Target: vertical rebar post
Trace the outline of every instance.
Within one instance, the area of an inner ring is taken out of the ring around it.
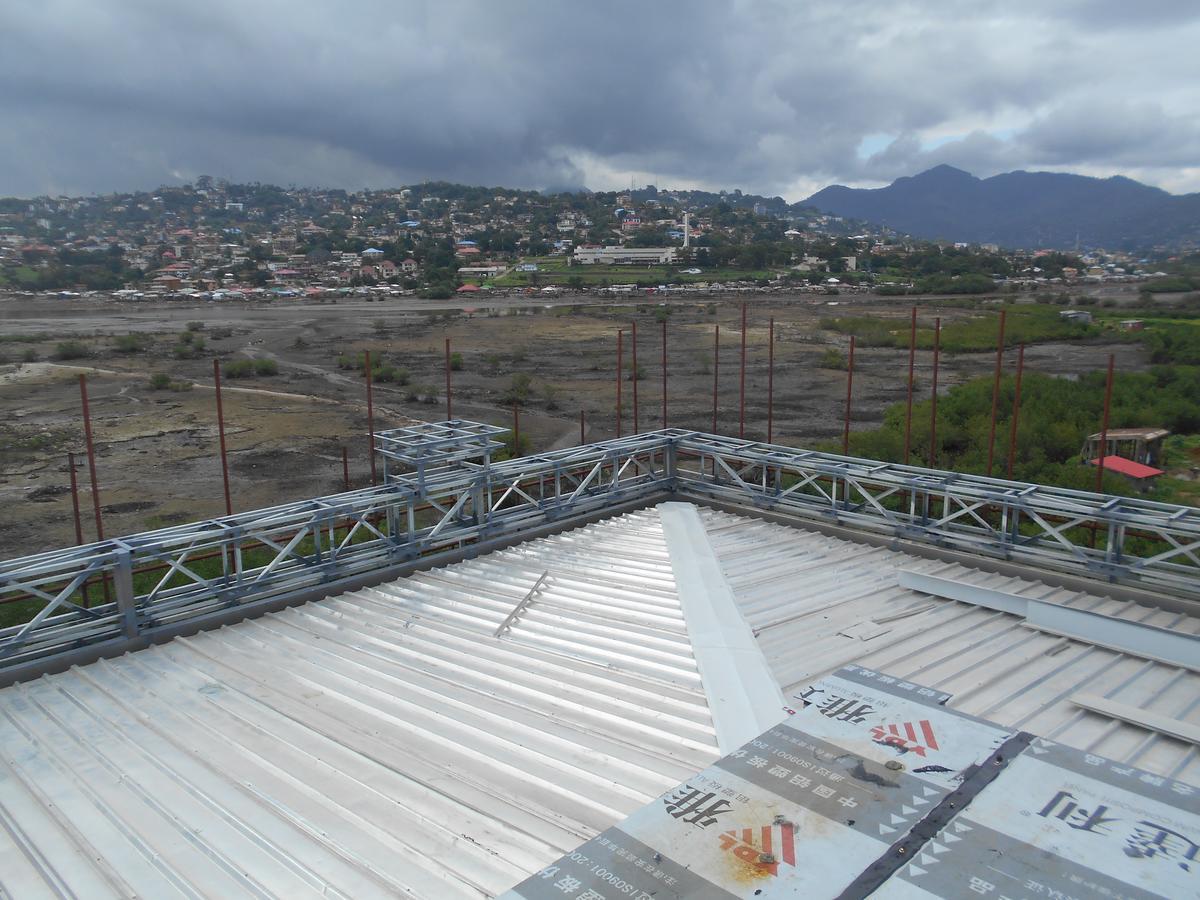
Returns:
[[[73,521],[77,546],[83,544],[83,538],[77,479],[75,471],[75,458],[73,453],[68,453],[68,463],[73,512]]]
[[[1108,361],[1099,449],[1096,465],[1095,492],[1101,493],[1103,489],[1103,480],[1104,466],[1107,455],[1107,442],[1111,405],[1111,397],[1114,374],[1114,355],[1110,353]],[[1089,546],[1094,549],[1096,544],[1096,537],[1099,524],[1094,521],[1089,525],[1090,535]]]
[[[635,320],[631,324],[632,388],[633,414],[633,431],[635,435],[640,433],[639,394],[638,380],[637,341],[637,324]]]
[[[88,458],[90,482],[97,540],[104,541],[104,534],[92,429],[86,379],[86,375],[80,373],[79,380],[86,446]],[[109,577],[106,572],[102,579],[105,604],[110,601]],[[86,596],[87,585],[85,582],[83,589]]]
[[[936,468],[937,460],[936,428],[937,424],[938,378],[940,350],[940,318],[935,318],[932,385],[931,398],[929,468]]]
[[[1024,343],[1019,345],[1015,381],[1013,407],[1010,428],[1008,452],[1006,470],[1006,477],[1011,480],[1013,476],[1016,448],[1016,444],[1020,409],[1024,354]]]
[[[451,348],[450,347],[450,340],[447,336],[445,340],[445,374],[446,408],[446,418],[448,422],[453,419],[452,412]]]
[[[903,464],[907,465],[910,461],[913,395],[914,391],[914,375],[917,325],[917,307],[913,306],[911,312],[908,375],[906,409],[906,417]]]
[[[1109,426],[1111,406],[1111,399],[1114,376],[1115,355],[1110,354],[1108,361],[1101,432],[1095,484],[1095,491],[1098,493],[1102,491],[1104,464],[1107,454],[1107,441]]]
[[[847,373],[847,384],[844,417],[844,425],[842,447],[843,456],[848,454],[848,448],[851,416],[852,394],[855,352],[855,336],[851,335],[850,342]]]
[[[992,406],[989,433],[986,473],[988,477],[992,476],[994,457],[996,424],[998,411],[999,395],[1002,372],[1006,314],[1006,310],[1001,309],[998,326],[997,349],[994,373]]]
[[[580,431],[580,438],[579,442],[581,446],[586,443],[585,437],[586,433],[585,412],[581,408],[579,417]]]
[[[772,316],[769,321],[768,379],[767,410],[767,443],[773,443],[773,384],[775,328],[774,318]]]
[[[623,331],[618,329],[617,343],[616,386],[616,435],[618,439],[622,436],[622,380],[623,358]]]
[[[89,402],[87,390],[86,375],[80,373],[79,380],[86,446],[87,450],[92,498],[97,540],[104,540],[104,533],[98,484]]]
[[[83,538],[80,507],[78,491],[78,485],[75,470],[75,459],[73,453],[68,453],[68,463],[75,535],[77,545],[83,545]],[[81,591],[84,608],[90,608],[90,602],[89,595],[85,584],[85,588]]]
[[[366,377],[366,389],[369,437],[369,454],[372,485],[377,485],[377,472],[375,454],[375,437],[372,380],[372,372],[370,351],[366,350],[364,358],[364,366]]]
[[[746,366],[747,338],[747,306],[744,301],[741,305],[741,330],[739,408],[739,438],[744,438],[745,426],[746,399],[745,392]]]
[[[342,450],[343,487],[346,492],[350,492],[350,481],[348,459],[348,449],[343,445]]]
[[[664,429],[668,427],[667,421],[668,415],[668,364],[667,341],[667,324],[665,318],[661,324],[662,350],[662,426]]]
[[[226,515],[232,515],[231,495],[227,457],[227,450],[223,411],[223,405],[221,383],[220,360],[213,358],[213,369],[219,440],[219,446],[222,472],[225,508]]]
[[[720,328],[718,323],[715,327],[714,343],[713,366],[713,395],[712,418],[712,433],[717,435],[719,368]]]

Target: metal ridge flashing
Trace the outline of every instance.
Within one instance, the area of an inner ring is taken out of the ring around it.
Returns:
[[[901,570],[897,581],[902,587],[939,597],[972,604],[1022,617],[1029,627],[1148,659],[1164,662],[1194,671],[1200,671],[1200,635],[1168,629],[1094,611],[1072,607],[920,572]]]
[[[684,502],[665,502],[658,506],[681,606],[713,720],[720,752],[729,753],[785,718],[783,695],[749,626],[744,619],[709,542],[707,533],[694,505]]]

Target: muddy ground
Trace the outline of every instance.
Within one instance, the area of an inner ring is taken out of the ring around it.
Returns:
[[[220,514],[223,507],[211,359],[273,358],[278,375],[225,380],[224,403],[234,509],[254,509],[342,489],[342,447],[347,447],[353,486],[370,481],[365,393],[362,374],[337,367],[338,355],[370,350],[411,374],[408,385],[376,384],[376,428],[444,418],[444,339],[462,356],[462,369],[453,373],[454,416],[511,426],[512,413],[504,398],[515,373],[531,376],[531,391],[521,411],[521,432],[535,451],[576,443],[582,411],[589,441],[615,435],[615,354],[617,329],[625,329],[625,363],[631,361],[631,324],[638,326],[640,428],[662,427],[661,316],[668,318],[668,425],[709,430],[712,416],[714,326],[720,325],[718,430],[736,435],[739,425],[740,299],[660,303],[657,299],[538,302],[514,298],[475,308],[418,301],[237,304],[138,303],[0,297],[0,559],[75,542],[66,453],[77,453],[85,541],[95,536],[85,460],[78,374],[88,374],[104,528],[112,536]],[[849,339],[820,329],[821,316],[871,313],[895,318],[898,330],[906,327],[910,300],[800,297],[750,297],[747,334],[746,435],[765,439],[769,318],[776,319],[774,432],[776,441],[803,446],[841,434],[847,373],[819,365],[827,348],[846,349]],[[887,406],[905,398],[907,350],[859,348],[856,355],[852,428],[878,425]],[[1031,369],[1068,376],[1102,367],[1111,351],[1125,372],[1146,366],[1142,349],[1133,343],[1039,344],[1026,349],[1026,363]],[[942,354],[940,390],[993,369],[994,353]],[[178,358],[175,349],[191,321],[206,344],[192,359]],[[943,307],[922,298],[922,317],[940,314],[945,321],[978,314],[978,308]],[[117,353],[113,337],[132,333],[149,335],[145,350]],[[84,342],[91,356],[66,360],[54,358],[60,342]],[[919,388],[927,395],[931,379],[931,353],[916,357]],[[624,430],[633,429],[632,382],[624,382]],[[150,373],[169,375],[173,388],[152,390]]]

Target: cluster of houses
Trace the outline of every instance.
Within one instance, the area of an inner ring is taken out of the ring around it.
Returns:
[[[115,252],[126,279],[122,294],[180,294],[237,297],[256,292],[298,297],[371,285],[402,293],[419,287],[426,276],[426,257],[431,246],[451,247],[458,283],[487,286],[511,273],[532,276],[540,271],[537,259],[558,255],[573,265],[691,266],[689,248],[709,238],[728,244],[745,236],[704,206],[689,214],[696,198],[689,192],[632,192],[595,199],[521,191],[468,189],[446,184],[360,193],[229,185],[203,176],[196,184],[149,193],[4,202],[0,207],[0,285],[17,281],[6,274],[111,257]],[[854,233],[843,219],[810,211],[803,216],[759,202],[752,211],[776,224],[783,240],[797,244],[789,269],[797,274],[824,273],[832,277],[812,280],[809,289],[854,289],[854,274],[862,257],[904,253],[915,247],[882,231]],[[1034,253],[1009,283],[1035,285],[1049,281],[1121,280],[1148,277],[1136,261],[1116,255],[1084,256],[1085,267],[1063,269],[1061,278],[1046,278]],[[858,248],[835,262],[808,249],[837,237],[840,246]],[[644,246],[646,233],[661,239],[658,246]],[[542,276],[516,280],[536,283]]]

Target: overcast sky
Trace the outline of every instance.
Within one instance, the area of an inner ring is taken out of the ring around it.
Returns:
[[[829,183],[875,186],[946,161],[981,176],[1019,168],[1127,175],[1176,192],[1200,191],[1200,3],[1195,0],[834,0],[687,0],[600,0],[429,0],[3,0],[0,14],[0,195],[111,192],[189,181],[202,174],[247,181],[360,189],[435,179],[519,187],[584,186],[601,190],[652,182],[662,187],[730,188],[799,200]]]

